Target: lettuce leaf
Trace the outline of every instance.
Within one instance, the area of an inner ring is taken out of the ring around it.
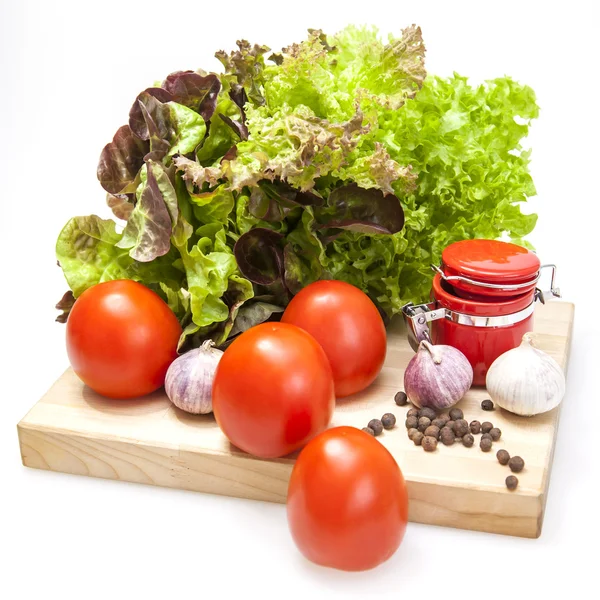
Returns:
[[[148,142],[140,139],[136,136],[127,124],[118,129],[110,143],[106,145],[102,151],[97,169],[97,177],[103,188],[111,194],[122,194],[134,192],[139,182],[137,178],[140,169],[144,163],[144,157],[150,149]]]
[[[239,107],[228,97],[221,97],[218,102],[215,112],[210,121],[208,128],[208,134],[201,145],[196,151],[196,159],[204,166],[211,166],[216,161],[218,163],[230,148],[240,141],[239,137],[235,132],[227,123],[223,118],[234,119],[239,116]]]
[[[245,90],[246,95],[254,104],[259,106],[264,104],[264,98],[261,92],[261,88],[263,81],[263,71],[265,66],[264,59],[264,54],[269,51],[269,47],[256,44],[252,45],[246,40],[237,41],[238,50],[228,54],[222,50],[215,53],[215,57],[220,61],[225,69],[225,77],[231,85],[234,81]]]
[[[162,128],[162,136],[165,137],[168,133],[168,127],[165,122],[169,116],[169,112],[165,104],[173,99],[172,95],[167,91],[161,88],[152,87],[145,90],[138,95],[131,108],[129,114],[129,126],[132,132],[141,140],[150,140],[150,133],[148,120],[152,118],[154,128]]]
[[[216,108],[218,95],[221,89],[221,82],[215,74],[210,74],[203,76],[192,71],[180,71],[169,74],[161,86],[171,95],[173,101],[189,108],[201,115],[204,121],[208,122],[214,113]]]
[[[122,220],[127,221],[131,215],[135,206],[134,193],[126,194],[119,194],[115,195],[108,193],[106,200],[107,206],[109,206],[116,217]]]
[[[174,289],[179,289],[183,283],[183,274],[173,265],[176,258],[172,250],[164,256],[149,263],[141,263],[134,260],[126,249],[121,248],[117,245],[122,235],[116,232],[115,223],[110,220],[104,220],[95,215],[85,217],[75,217],[69,220],[59,235],[56,245],[56,255],[69,286],[76,298],[85,290],[99,283],[119,279],[130,279],[141,282],[151,287],[163,283]]]
[[[171,245],[170,241],[172,229],[177,220],[178,214],[178,203],[175,190],[167,172],[162,164],[151,161],[147,163],[146,173],[147,181],[143,182],[143,186],[139,199],[128,220],[121,239],[115,244],[118,248],[130,249],[129,253],[131,257],[140,262],[149,262],[169,252]]]
[[[239,274],[237,263],[231,249],[227,244],[225,229],[221,226],[206,225],[198,230],[199,240],[189,248],[192,231],[192,227],[188,225],[181,228],[182,233],[173,235],[173,242],[180,254],[180,262],[186,275],[187,286],[190,296],[190,306],[194,326],[203,327],[224,321],[228,318],[230,310],[222,297],[229,287],[230,279]],[[179,217],[180,224],[184,217]],[[247,287],[251,288],[250,281]]]

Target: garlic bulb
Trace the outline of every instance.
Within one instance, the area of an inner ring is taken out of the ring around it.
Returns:
[[[416,355],[410,361],[405,371],[404,378],[404,384],[405,392],[412,403],[419,408],[429,407],[435,410],[443,410],[455,405],[465,394],[471,386],[473,379],[473,370],[468,360],[463,353],[453,347],[445,345],[433,345],[426,341],[421,341]]]
[[[503,408],[513,413],[524,416],[531,416],[549,411],[559,405],[565,393],[565,376],[559,364],[547,354],[533,346],[531,334],[526,333],[523,337],[520,345],[498,357],[492,364],[486,376],[486,384],[487,390],[493,401]]]
[[[184,411],[194,414],[206,414],[212,412],[212,386],[217,366],[224,352],[212,347],[214,343],[210,340],[206,340],[200,348],[191,350],[177,358],[169,367],[165,380],[165,391],[173,404]]]

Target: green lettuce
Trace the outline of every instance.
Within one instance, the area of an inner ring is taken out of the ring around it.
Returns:
[[[131,257],[127,249],[120,248],[118,244],[122,238],[122,234],[117,233],[115,223],[110,220],[105,220],[95,215],[84,217],[73,217],[60,232],[56,245],[56,255],[69,286],[76,298],[85,290],[99,283],[119,279],[130,279],[141,282],[151,287],[157,287],[162,283],[173,289],[179,289],[183,284],[183,273],[173,265],[176,259],[175,252],[171,248],[166,255],[148,263],[138,262]]]

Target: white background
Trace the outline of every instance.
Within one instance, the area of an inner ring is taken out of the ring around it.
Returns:
[[[598,489],[599,359],[598,291],[599,189],[599,11],[597,2],[393,2],[231,1],[25,1],[0,0],[0,276],[2,379],[0,430],[0,534],[1,558],[0,597],[7,599],[231,598],[257,594],[265,598],[348,598],[453,596],[523,598],[549,590],[581,597],[585,588],[597,590]],[[55,323],[54,305],[66,287],[54,260],[54,245],[58,232],[70,216],[95,212],[108,217],[95,172],[99,151],[125,119],[137,92],[175,69],[219,69],[213,52],[231,48],[242,36],[277,49],[303,37],[308,26],[332,33],[349,23],[377,25],[387,34],[415,22],[421,25],[426,43],[428,72],[449,76],[454,70],[477,81],[507,74],[535,88],[542,111],[528,139],[534,151],[532,170],[539,194],[528,206],[541,215],[532,239],[544,261],[558,263],[563,297],[577,305],[568,387],[559,431],[543,533],[536,541],[410,524],[399,552],[382,567],[363,574],[348,574],[315,567],[300,556],[289,537],[283,506],[30,470],[21,466],[15,425],[67,366],[62,326]]]

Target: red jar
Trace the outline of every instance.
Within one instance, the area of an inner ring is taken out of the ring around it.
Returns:
[[[545,296],[536,286],[544,266],[552,267],[551,295],[560,296],[559,291],[554,286],[555,265],[541,265],[537,255],[521,246],[495,240],[476,239],[457,242],[443,250],[441,267],[431,266],[436,272],[432,285],[431,304],[416,306],[410,303],[402,309],[410,327],[409,333],[413,346],[421,339],[430,339],[435,344],[451,345],[463,352],[473,367],[474,374],[473,385],[484,385],[488,369],[497,357],[520,344],[523,334],[533,329],[534,304],[536,299],[544,300]],[[427,323],[431,323],[431,334],[427,329]]]

